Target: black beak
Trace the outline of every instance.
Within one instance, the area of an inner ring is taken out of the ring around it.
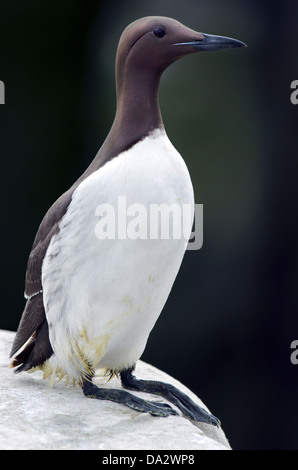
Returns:
[[[209,34],[201,33],[204,39],[187,42],[177,43],[173,45],[182,46],[191,46],[200,51],[214,51],[238,47],[247,47],[246,44],[241,41],[231,38],[223,36],[218,36]]]

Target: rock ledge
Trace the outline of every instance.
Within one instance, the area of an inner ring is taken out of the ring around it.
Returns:
[[[42,373],[37,372],[33,374],[24,373],[16,375],[8,367],[9,361],[8,356],[15,332],[0,330],[0,408],[1,412],[0,433],[0,449],[5,450],[162,450],[230,450],[229,444],[222,430],[203,423],[195,423],[180,415],[163,418],[158,418],[136,412],[126,407],[111,402],[86,399],[79,388],[65,385],[62,381],[49,390],[47,381],[42,380]],[[150,365],[139,360],[136,371],[137,378],[161,380],[173,384],[189,395],[201,406],[206,408],[197,396],[176,380]],[[98,377],[96,381],[106,387],[121,388],[120,382],[116,378],[107,383],[105,379]],[[159,397],[141,393],[140,396],[158,401]]]

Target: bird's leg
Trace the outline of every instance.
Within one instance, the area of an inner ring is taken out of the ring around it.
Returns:
[[[210,424],[217,426],[220,426],[220,422],[216,417],[209,413],[191,400],[188,396],[180,391],[175,387],[173,385],[157,381],[139,380],[132,374],[134,368],[126,369],[120,372],[122,384],[125,388],[132,390],[145,392],[162,396],[179,408],[182,413],[193,420]]]
[[[177,415],[177,412],[171,408],[168,404],[158,403],[147,401],[135,396],[127,391],[116,389],[110,389],[100,388],[94,384],[93,384],[91,380],[83,380],[82,387],[83,392],[86,397],[90,398],[94,398],[102,400],[108,400],[122,404],[123,404],[134,410],[144,413],[149,413],[154,416],[165,417],[172,415]]]

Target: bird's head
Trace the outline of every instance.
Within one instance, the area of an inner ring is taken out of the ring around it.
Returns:
[[[123,71],[127,67],[136,73],[139,69],[143,72],[152,73],[159,75],[172,63],[178,59],[186,55],[198,52],[207,51],[214,51],[231,48],[247,46],[242,42],[228,37],[218,36],[197,32],[170,18],[164,17],[151,16],[140,19],[130,24],[124,31],[120,39],[117,54],[117,69]]]

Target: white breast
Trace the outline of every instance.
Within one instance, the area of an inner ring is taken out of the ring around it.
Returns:
[[[106,204],[115,208],[116,219],[120,196],[129,209],[134,203],[146,208],[148,215],[153,204],[194,206],[193,188],[186,165],[163,131],[158,130],[127,151],[110,161],[86,179],[75,191],[68,209],[59,226],[59,233],[53,237],[43,263],[42,278],[46,314],[49,325],[50,340],[55,354],[50,359],[53,368],[63,372],[76,379],[91,368],[121,369],[135,364],[144,350],[148,336],[166,301],[180,266],[188,240],[182,237],[173,240],[172,232],[169,239],[119,239],[117,235],[114,239],[100,239],[95,235],[99,220],[97,207]]]

